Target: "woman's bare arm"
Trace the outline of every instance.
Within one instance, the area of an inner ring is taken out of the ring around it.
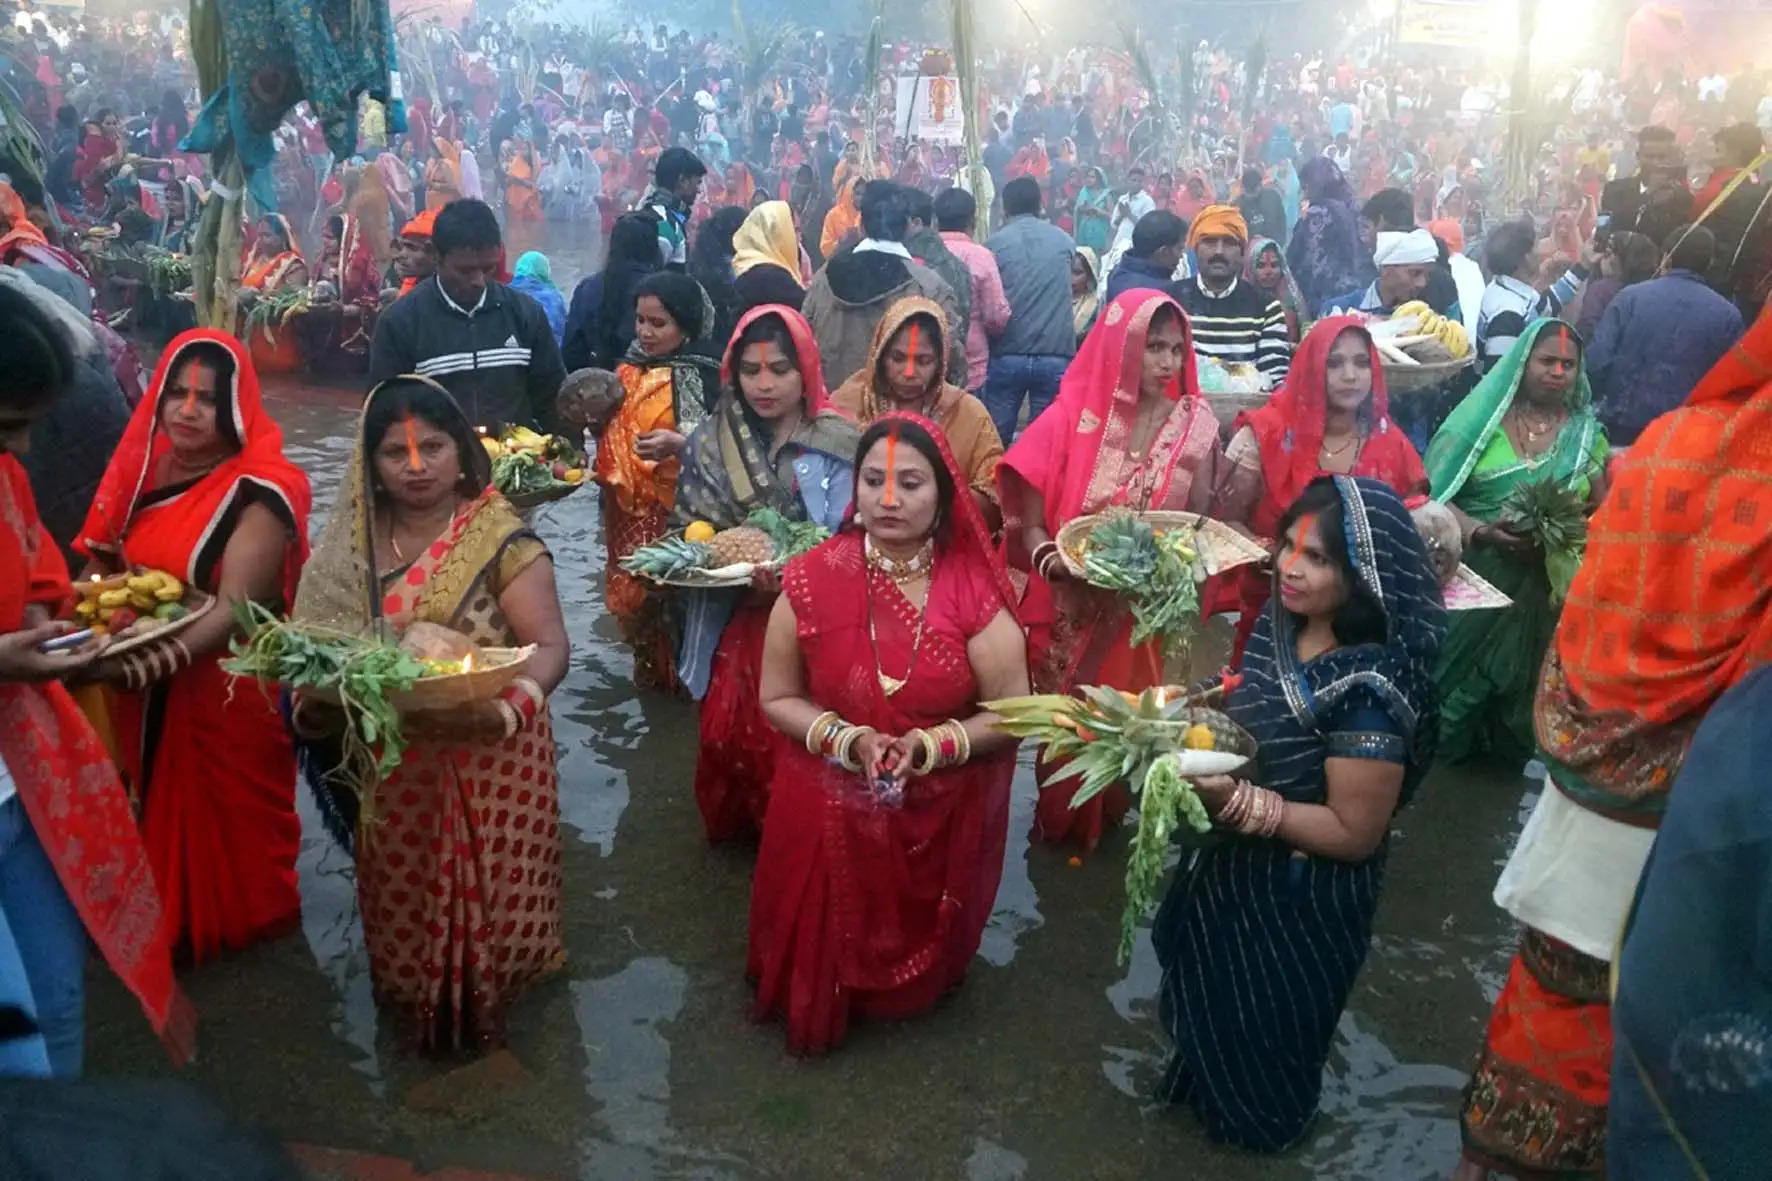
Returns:
[[[521,645],[535,644],[537,649],[529,660],[524,673],[550,694],[563,680],[569,665],[570,643],[564,624],[556,586],[552,559],[544,556],[532,562],[507,585],[499,597],[499,605]]]
[[[999,611],[989,624],[968,642],[968,659],[978,686],[979,700],[988,702],[1030,693],[1026,638],[1020,626],[1006,609]],[[982,711],[962,720],[975,755],[1014,745],[1018,740],[996,728],[999,717],[993,711]]]
[[[255,503],[246,505],[223,551],[219,569],[216,606],[177,637],[194,658],[222,650],[237,631],[233,607],[244,602],[277,603],[283,594],[284,570],[291,536],[287,523],[266,505]]]

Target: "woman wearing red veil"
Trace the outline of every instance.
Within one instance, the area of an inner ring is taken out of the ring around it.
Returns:
[[[830,403],[811,326],[797,311],[783,305],[761,305],[741,317],[721,366],[719,402],[687,440],[676,492],[675,517],[684,524],[701,520],[720,530],[742,525],[753,511],[769,507],[789,520],[811,521],[835,533],[849,516],[858,430]],[[759,684],[765,634],[778,587],[766,579],[752,591],[714,590],[685,592],[684,633],[678,655],[679,674],[692,695],[700,700],[700,746],[694,786],[709,842],[754,838],[762,832],[778,742],[760,707]]]
[[[105,474],[77,546],[92,558],[87,574],[135,566],[164,571],[220,599],[213,610],[182,633],[118,658],[108,705],[122,769],[140,803],[143,834],[168,915],[168,928],[197,961],[294,928],[300,917],[294,862],[301,832],[294,808],[295,756],[274,699],[239,684],[219,667],[236,632],[232,607],[253,600],[281,613],[290,603],[307,549],[310,482],[282,453],[282,433],[262,405],[257,376],[241,343],[228,334],[198,328],[172,341]]]
[[[1164,680],[1160,640],[1130,646],[1131,613],[1121,597],[1075,581],[1059,558],[1053,538],[1067,521],[1111,509],[1208,511],[1222,462],[1216,419],[1199,391],[1190,330],[1179,303],[1161,292],[1146,289],[1126,292],[1107,306],[1064,377],[1056,400],[1018,437],[998,468],[1009,562],[1029,575],[1020,613],[1028,628],[1033,682],[1040,692],[1066,692],[1079,685],[1100,684],[1136,693]],[[1072,809],[1077,781],[1067,780],[1041,790],[1034,833],[1046,842],[1072,839],[1093,850],[1105,825],[1117,821],[1129,807],[1129,796],[1117,786]]]
[[[1231,471],[1218,516],[1243,524],[1259,539],[1273,539],[1281,515],[1317,476],[1339,474],[1370,477],[1384,482],[1405,499],[1427,493],[1428,481],[1423,464],[1412,443],[1388,417],[1388,396],[1377,350],[1360,316],[1337,316],[1318,321],[1305,336],[1295,354],[1285,382],[1261,408],[1238,416],[1226,455]],[[1231,574],[1228,586],[1242,612],[1237,638],[1238,656],[1268,598],[1272,577],[1253,568]]]
[[[964,480],[937,427],[917,415],[892,413],[869,426],[856,452],[857,523],[790,564],[769,623],[762,675],[763,710],[781,735],[752,899],[748,967],[758,983],[756,1016],[784,1016],[790,1051],[819,1054],[842,1043],[851,1017],[894,1020],[924,1011],[963,979],[992,911],[1002,867],[1015,745],[980,702],[1027,692],[1025,647],[1012,607],[1013,595]]]

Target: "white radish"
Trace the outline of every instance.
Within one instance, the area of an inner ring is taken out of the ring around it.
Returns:
[[[1179,775],[1185,778],[1193,778],[1227,774],[1238,769],[1248,762],[1247,756],[1225,751],[1209,750],[1184,750],[1177,753]]]
[[[1389,342],[1374,338],[1374,343],[1380,354],[1383,361],[1402,366],[1415,366],[1421,364],[1416,359],[1403,352]]]

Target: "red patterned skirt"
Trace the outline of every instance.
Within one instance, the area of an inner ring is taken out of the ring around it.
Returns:
[[[484,739],[461,745],[414,743],[399,770],[377,788],[373,814],[358,844],[358,893],[376,1000],[400,1013],[418,1044],[425,1048],[492,1047],[502,1041],[507,1008],[527,985],[565,965],[561,933],[561,853],[555,752],[549,712],[544,707],[529,728],[507,740]]]
[[[763,715],[760,703],[760,673],[765,636],[771,611],[770,605],[744,605],[733,615],[723,631],[713,659],[708,690],[700,708],[700,745],[695,774],[695,792],[709,843],[761,837],[779,736]]]
[[[1466,1156],[1497,1172],[1524,1179],[1602,1177],[1613,1043],[1609,1006],[1609,965],[1528,927],[1492,1013],[1484,1048],[1466,1092],[1461,1122]]]

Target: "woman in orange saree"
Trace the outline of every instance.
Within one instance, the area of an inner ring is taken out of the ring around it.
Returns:
[[[279,214],[267,214],[260,221],[257,236],[243,263],[241,280],[243,288],[260,293],[270,293],[284,288],[305,285],[308,279],[306,263],[299,251],[295,248],[293,232],[286,218]]]
[[[595,477],[601,486],[606,554],[605,602],[633,653],[635,686],[674,691],[678,685],[665,593],[622,569],[621,560],[669,532],[682,451],[688,436],[710,413],[717,399],[720,360],[706,339],[714,321],[714,309],[700,285],[685,275],[664,271],[647,277],[636,289],[635,342],[615,371],[626,395],[600,436],[594,464]]]
[[[569,653],[548,550],[490,485],[490,463],[461,410],[440,385],[408,376],[379,384],[365,402],[356,453],[340,497],[295,598],[294,618],[357,634],[397,635],[418,621],[447,627],[486,647],[537,646],[522,675],[495,700],[406,715],[402,722],[410,743],[397,769],[375,785],[369,806],[318,769],[336,765],[336,757],[304,758],[309,780],[332,834],[356,854],[358,898],[375,997],[398,1013],[404,1032],[425,1049],[489,1048],[501,1043],[507,1009],[528,985],[562,967],[561,874],[556,755],[546,698],[565,674]],[[325,731],[325,709],[302,701],[293,712],[298,731],[316,741]]]
[[[462,182],[460,168],[460,148],[450,140],[439,138],[432,141],[432,156],[425,167],[425,211],[436,211],[462,196]]]
[[[507,224],[540,222],[545,218],[541,198],[537,184],[539,169],[534,149],[527,139],[518,136],[511,144],[511,156],[505,167],[506,183],[505,195]]]
[[[862,182],[858,179],[850,179],[840,189],[836,203],[825,218],[820,243],[820,254],[827,260],[833,257],[851,236],[860,233],[861,221],[859,209],[856,203],[856,188]]]
[[[1107,306],[1062,380],[1058,397],[1011,446],[998,469],[1008,562],[1029,575],[1020,614],[1028,629],[1033,682],[1040,692],[1066,692],[1080,685],[1099,684],[1136,692],[1163,682],[1161,641],[1130,646],[1131,615],[1122,598],[1073,579],[1059,558],[1053,538],[1067,521],[1111,509],[1208,511],[1223,467],[1216,419],[1199,391],[1189,326],[1179,304],[1164,293],[1146,289],[1126,292]],[[1092,850],[1106,825],[1118,822],[1129,806],[1128,794],[1119,785],[1073,810],[1070,802],[1079,785],[1070,779],[1041,790],[1035,821],[1035,836],[1050,842],[1073,840]]]
[[[997,730],[982,702],[1027,692],[1025,642],[1012,610],[1013,592],[939,428],[919,416],[894,412],[868,428],[857,450],[856,524],[788,564],[766,638],[762,690],[764,711],[781,735],[751,904],[748,967],[757,981],[756,1018],[784,1017],[790,1051],[817,1055],[841,1045],[852,1016],[889,1021],[925,1011],[962,981],[992,911],[1003,865],[1015,740]]]
[[[294,864],[301,833],[293,798],[295,760],[277,705],[260,692],[240,692],[220,664],[236,631],[233,605],[252,600],[281,613],[291,600],[307,550],[309,479],[283,456],[281,431],[262,405],[257,376],[242,345],[230,335],[200,328],[173,339],[101,482],[76,548],[92,557],[88,573],[138,566],[165,571],[219,599],[213,611],[185,631],[118,660],[107,704],[125,777],[140,802],[142,831],[174,934],[198,962],[296,927],[300,906]]]
[[[348,199],[348,213],[357,220],[377,266],[384,270],[391,263],[393,230],[391,201],[379,169],[371,165],[361,168],[356,193]]]

